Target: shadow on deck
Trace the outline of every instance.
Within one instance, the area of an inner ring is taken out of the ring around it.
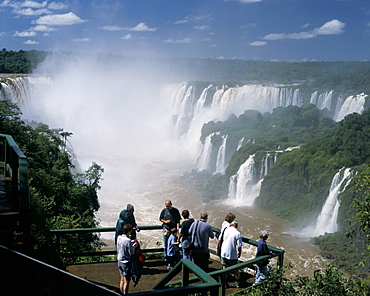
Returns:
[[[119,293],[119,283],[120,277],[116,261],[104,263],[80,264],[72,265],[67,266],[67,272],[97,284],[115,292]],[[165,274],[169,271],[166,266],[164,260],[154,259],[152,260],[146,260],[143,269],[141,278],[136,287],[133,282],[130,282],[129,293],[136,293],[146,291],[151,291],[153,286],[162,279]],[[239,291],[252,285],[254,281],[254,277],[251,273],[241,272],[241,277],[242,283],[240,288],[235,287],[236,283],[232,276],[229,276],[228,283],[230,287],[225,290],[225,294],[229,295]],[[209,272],[218,270],[222,268],[221,263],[217,260],[210,259]],[[181,279],[181,274],[179,274],[176,279]]]

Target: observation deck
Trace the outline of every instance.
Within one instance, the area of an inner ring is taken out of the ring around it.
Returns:
[[[27,160],[10,135],[0,134],[0,223],[2,223],[2,234],[0,238],[0,277],[2,281],[0,288],[0,295],[50,295],[57,296],[74,295],[78,296],[85,295],[104,296],[119,295],[119,275],[116,258],[116,251],[114,247],[93,252],[71,253],[61,253],[65,235],[79,235],[87,233],[115,232],[115,227],[105,228],[77,229],[66,229],[50,230],[55,237],[55,251],[61,258],[76,257],[104,256],[109,262],[70,265],[57,267],[49,265],[26,255],[30,247],[29,240],[30,225],[29,220],[30,210],[30,200],[28,184],[28,165]],[[254,267],[257,262],[276,257],[278,266],[283,266],[284,250],[269,246],[273,254],[251,259],[223,269],[214,250],[210,250],[211,254],[209,269],[205,272],[188,259],[184,259],[177,263],[171,270],[167,270],[167,264],[161,259],[152,259],[148,256],[143,268],[140,281],[136,286],[131,281],[129,292],[133,295],[193,295],[197,293],[207,293],[204,295],[220,296],[229,295],[251,286],[254,281]],[[229,274],[241,269],[241,286],[236,288],[236,282]],[[144,254],[157,254],[160,258],[164,248],[142,249]],[[161,231],[162,225],[140,226],[141,231]],[[248,244],[257,247],[258,243],[242,236],[243,244]],[[212,227],[214,232],[220,232],[220,229]]]

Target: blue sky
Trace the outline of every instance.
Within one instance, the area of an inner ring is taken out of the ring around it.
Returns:
[[[25,1],[0,0],[0,48],[11,50],[35,50],[109,53],[143,57],[183,57],[258,60],[283,61],[329,61],[370,60],[370,1],[352,0],[348,1],[324,0],[110,0]]]

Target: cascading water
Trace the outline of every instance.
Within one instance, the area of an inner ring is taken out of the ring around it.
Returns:
[[[333,178],[329,191],[329,194],[318,218],[315,226],[304,229],[302,232],[311,237],[316,236],[322,235],[326,233],[333,233],[338,231],[337,219],[340,202],[338,198],[339,195],[344,192],[344,191],[351,181],[353,174],[350,168],[343,168],[337,172]]]
[[[223,135],[222,138],[222,143],[219,149],[217,156],[216,166],[216,170],[215,173],[225,174],[226,164],[226,146],[228,135]]]
[[[299,90],[258,85],[230,88],[226,86],[208,86],[200,91],[193,91],[195,87],[185,83],[164,85],[155,69],[144,70],[139,67],[126,68],[118,63],[108,67],[100,62],[76,58],[70,62],[66,61],[51,78],[38,76],[23,79],[30,82],[29,89],[17,99],[15,94],[10,94],[12,100],[21,104],[22,111],[27,119],[40,121],[52,127],[61,127],[74,134],[70,139],[83,171],[94,161],[101,165],[105,170],[99,193],[101,208],[97,214],[103,228],[114,226],[120,212],[127,203],[134,203],[136,210],[135,215],[139,225],[149,225],[158,224],[158,214],[164,206],[164,200],[170,198],[178,209],[189,209],[193,217],[198,218],[200,209],[209,212],[209,223],[215,226],[220,226],[227,211],[231,210],[236,214],[239,221],[239,230],[246,236],[257,241],[259,229],[263,228],[271,230],[270,244],[284,248],[286,252],[286,259],[293,263],[294,271],[303,275],[317,269],[324,260],[318,255],[319,251],[316,247],[293,238],[279,235],[289,229],[285,222],[259,209],[248,212],[227,202],[228,207],[218,201],[202,202],[198,192],[181,178],[184,171],[191,169],[200,154],[200,135],[203,124],[211,120],[225,120],[233,113],[238,116],[247,109],[256,109],[262,112],[271,111],[274,107],[293,105],[301,106],[303,102]],[[142,231],[139,238],[150,247],[161,241],[161,233],[148,235]],[[240,179],[237,173],[229,186],[243,179],[248,180],[248,169],[244,170],[243,178],[240,170]],[[248,259],[254,256],[255,248],[248,249],[243,247],[243,257]],[[206,156],[212,153],[205,148],[201,167],[207,167]],[[57,69],[53,65],[53,60],[47,59],[47,69]],[[238,186],[234,185],[234,194],[230,188],[230,195],[237,197]],[[247,205],[242,196],[238,193],[241,205]],[[257,184],[260,180],[261,173],[258,168]],[[109,235],[103,234],[103,239],[110,240]],[[90,87],[94,82],[100,82],[94,87]],[[165,96],[162,102],[161,88]],[[211,246],[215,246],[215,241],[211,241]]]
[[[240,166],[238,172],[234,175],[230,177],[229,190],[228,200],[232,202],[235,205],[252,206],[255,198],[259,195],[259,189],[258,182],[256,182],[254,177],[255,169],[254,155],[250,155],[248,159]]]
[[[341,121],[345,116],[349,114],[356,113],[362,114],[364,110],[365,100],[367,96],[363,92],[362,94],[355,96],[349,96],[341,105],[338,112],[336,114],[334,119],[337,121]]]
[[[239,140],[238,145],[236,151],[237,149],[237,151],[241,148],[244,141],[245,137],[243,137]]]
[[[212,138],[214,135],[218,135],[220,133],[213,133],[206,137],[206,138],[200,155],[197,162],[197,168],[199,171],[208,170],[209,168],[211,155],[212,149]]]
[[[263,178],[267,173],[269,168],[273,166],[276,160],[275,155],[271,155],[270,153],[266,153],[261,162],[260,168],[258,169],[256,168],[255,159],[254,161],[255,155],[250,155],[246,161],[240,166],[238,172],[234,175],[230,177],[229,184],[228,202],[230,202],[235,205],[242,206],[252,206],[256,198],[259,195]]]
[[[27,98],[30,92],[29,78],[25,77],[15,77],[13,78],[0,78],[0,100],[7,100],[12,101],[20,105],[27,101]]]

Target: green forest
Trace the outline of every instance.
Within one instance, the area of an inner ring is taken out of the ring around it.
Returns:
[[[216,151],[221,144],[222,135],[227,134],[230,146],[235,146],[240,138],[253,139],[244,144],[239,150],[234,153],[235,148],[231,149],[232,153],[225,175],[193,171],[187,174],[188,178],[196,181],[206,200],[211,199],[223,199],[227,197],[228,191],[228,181],[237,171],[250,155],[255,154],[256,168],[267,153],[284,149],[288,147],[301,147],[291,151],[277,154],[277,160],[263,180],[260,195],[256,198],[255,205],[293,223],[298,227],[303,228],[308,225],[312,224],[312,219],[318,216],[328,195],[333,176],[343,167],[353,168],[358,174],[340,197],[341,201],[338,217],[340,228],[339,232],[315,238],[313,242],[319,245],[323,250],[322,254],[328,258],[332,259],[346,271],[366,278],[370,268],[368,257],[361,256],[367,247],[367,228],[362,228],[366,232],[353,231],[360,229],[357,223],[350,224],[356,214],[355,200],[364,201],[355,185],[358,177],[365,178],[360,172],[368,171],[367,164],[370,160],[370,108],[361,114],[355,113],[348,115],[345,119],[338,123],[327,117],[312,104],[302,107],[290,106],[286,108],[275,108],[271,114],[248,110],[238,117],[232,115],[226,122],[210,122],[204,125],[202,131],[202,139],[215,132],[220,132],[211,138]],[[357,266],[361,261],[363,267]]]
[[[243,60],[231,60],[180,58],[157,58],[147,59],[124,56],[104,55],[94,57],[107,65],[119,63],[130,65],[150,65],[161,73],[167,73],[168,78],[174,77],[181,80],[207,81],[233,85],[256,81],[263,82],[271,82],[289,84],[293,87],[299,87],[304,96],[311,93],[315,90],[321,92],[334,90],[343,96],[356,95],[362,93],[370,94],[370,62],[297,62],[293,63]],[[3,48],[0,52],[0,73],[26,74],[31,72],[51,53],[33,50],[27,51],[13,51]],[[52,55],[62,60],[75,58],[76,54],[65,52],[57,52]]]
[[[99,184],[104,169],[94,162],[85,173],[72,174],[73,165],[69,154],[66,148],[66,137],[73,135],[69,133],[54,134],[45,124],[38,124],[35,129],[21,120],[21,111],[17,105],[5,100],[0,100],[0,133],[11,135],[23,153],[27,156],[29,168],[29,185],[31,205],[31,227],[31,236],[32,256],[53,265],[59,264],[54,252],[55,246],[53,245],[54,239],[50,233],[50,229],[87,228],[91,228],[99,226],[94,214],[100,209],[97,192],[100,188]],[[87,251],[99,249],[101,244],[97,235],[93,234],[86,234],[78,237],[72,235],[66,237],[62,244],[62,251],[67,252]],[[0,231],[0,237],[4,239],[7,235],[7,228],[4,224]]]

